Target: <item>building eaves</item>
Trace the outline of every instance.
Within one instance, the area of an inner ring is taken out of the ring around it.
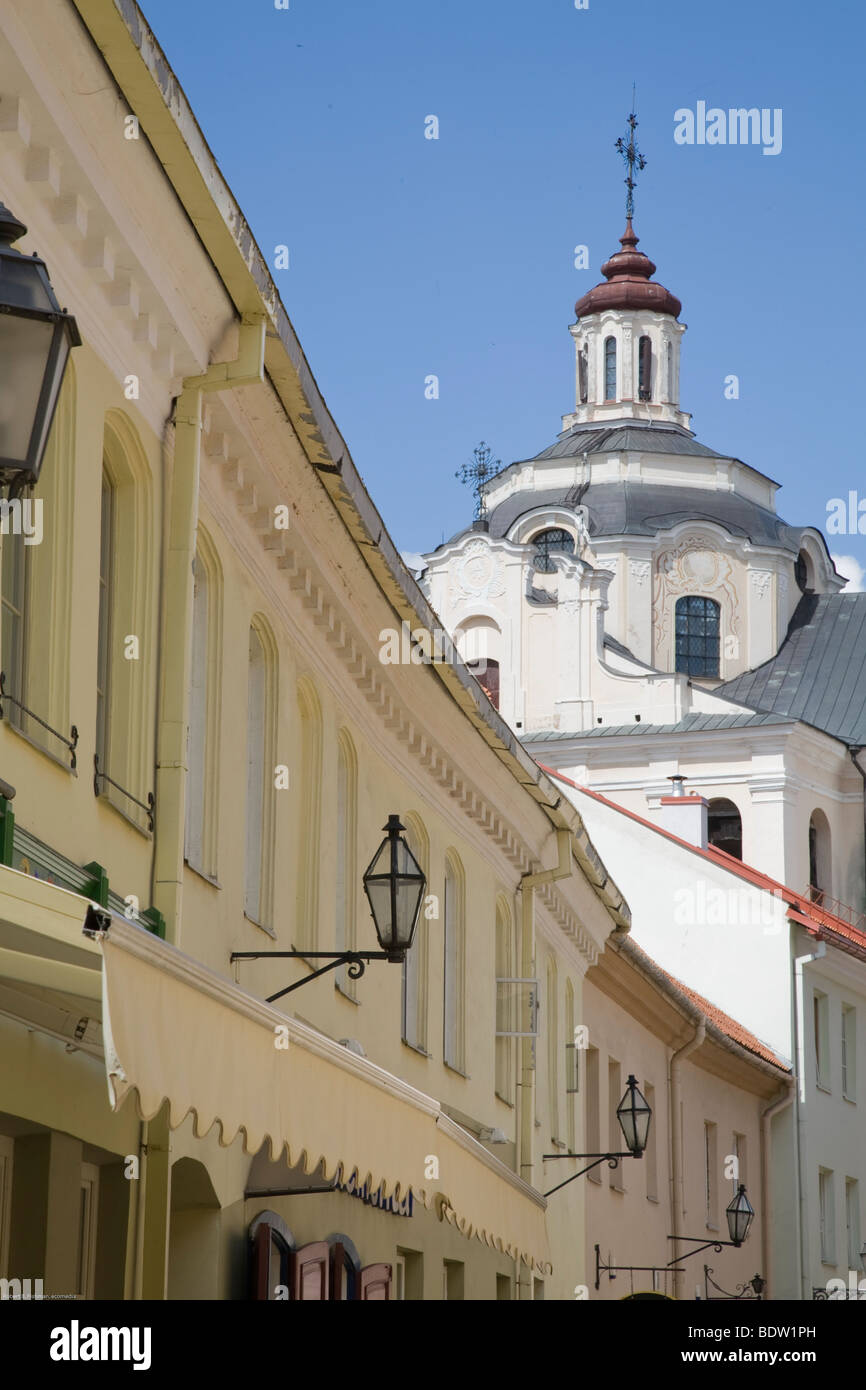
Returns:
[[[213,156],[180,85],[135,0],[73,0],[83,22],[140,124],[239,314],[264,312],[269,320],[265,354],[266,374],[309,460],[367,566],[399,620],[433,633],[442,626],[397,550],[351,459],[350,452],[327,408],[259,247]],[[449,695],[553,826],[571,831],[575,856],[619,931],[629,929],[629,908],[591,843],[577,811],[540,770],[459,659],[430,665]]]

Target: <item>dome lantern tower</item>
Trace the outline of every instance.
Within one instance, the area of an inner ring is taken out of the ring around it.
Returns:
[[[657,267],[644,253],[637,251],[638,239],[633,229],[634,174],[646,165],[635,141],[636,116],[629,115],[627,136],[616,143],[627,165],[626,229],[620,240],[621,248],[601,267],[605,280],[579,299],[575,307],[577,321],[570,329],[576,348],[576,410],[562,419],[564,429],[575,424],[629,419],[673,423],[687,429],[691,416],[679,409],[679,372],[680,342],[686,326],[677,321],[682,305],[670,291],[651,279]]]

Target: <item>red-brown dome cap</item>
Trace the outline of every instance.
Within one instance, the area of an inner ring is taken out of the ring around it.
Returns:
[[[623,249],[612,256],[601,268],[607,282],[598,285],[581,298],[574,307],[578,319],[608,309],[646,310],[669,314],[677,319],[682,307],[681,302],[663,286],[650,280],[657,267],[646,255],[636,250],[638,239],[629,220],[620,243]]]

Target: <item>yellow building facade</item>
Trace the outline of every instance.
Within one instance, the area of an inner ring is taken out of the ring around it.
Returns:
[[[39,250],[84,339],[67,373],[38,487],[45,530],[38,546],[11,532],[2,537],[3,712],[0,814],[0,1280],[42,1280],[45,1293],[101,1298],[569,1298],[586,1282],[583,1181],[544,1199],[543,1193],[577,1164],[543,1156],[586,1147],[574,1073],[574,1030],[584,1022],[583,980],[612,935],[627,932],[630,913],[571,805],[525,753],[462,663],[422,659],[437,620],[399,558],[320,395],[263,258],[140,11],[95,0],[3,0],[0,9],[0,177],[3,199],[29,227],[19,249]],[[344,967],[268,1003],[317,967],[315,952],[376,949],[361,877],[394,813],[427,879],[419,929],[405,965],[374,961],[361,979]],[[306,959],[231,958],[306,950]]]

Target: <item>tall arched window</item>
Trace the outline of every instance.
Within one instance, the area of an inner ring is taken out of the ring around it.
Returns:
[[[652,358],[651,341],[650,336],[642,335],[639,340],[638,364],[639,368],[639,400],[648,402],[651,398]]]
[[[412,947],[405,957],[402,970],[402,1038],[409,1045],[423,1052],[427,1051],[428,952],[429,936],[428,920],[425,914],[425,904],[420,912]],[[404,816],[407,843],[429,882],[429,839],[422,821],[411,812]]]
[[[720,654],[720,605],[711,599],[694,595],[690,595],[677,600],[675,612],[676,654],[676,671],[699,677],[718,677]]]
[[[565,992],[566,1083],[566,1131],[565,1138],[570,1152],[574,1152],[576,1147],[576,1103],[574,1097],[579,1093],[579,1051],[575,1037],[575,1011],[574,988],[571,979],[567,977]]]
[[[29,595],[30,557],[31,547],[27,546],[22,531],[11,528],[16,513],[9,511],[10,530],[2,536],[2,653],[0,659],[4,676],[4,688],[14,700],[28,704],[30,609]],[[30,722],[17,705],[10,700],[4,710],[4,717],[17,728],[26,729]]]
[[[248,697],[247,710],[247,771],[245,913],[256,922],[261,922],[262,892],[262,843],[264,814],[266,690],[267,677],[264,647],[257,631],[251,626],[249,633]]]
[[[823,811],[816,808],[810,819],[809,828],[809,843],[810,893],[813,901],[823,902],[830,896],[832,863],[831,854],[831,834],[828,819]]]
[[[107,470],[103,469],[101,489],[97,667],[96,690],[96,753],[101,771],[109,771],[109,741],[113,636],[115,523],[116,500],[114,483]]]
[[[71,361],[67,368],[32,504],[41,501],[42,542],[29,548],[27,584],[28,608],[37,620],[29,624],[27,635],[27,704],[56,730],[67,730],[71,725],[69,668],[73,586],[71,580],[74,531],[70,523],[75,495],[76,376]],[[28,719],[26,732],[52,755],[67,764],[67,756],[54,737],[34,721]]]
[[[550,1136],[553,1141],[558,1141],[560,1137],[559,1126],[559,1045],[558,973],[555,959],[552,955],[548,957],[547,970],[547,1008],[548,1078],[548,1097]]]
[[[296,813],[298,817],[297,904],[295,938],[298,948],[317,949],[320,853],[322,742],[322,719],[320,703],[313,683],[305,676],[298,681],[297,695],[300,730],[300,785]]]
[[[351,950],[355,947],[357,863],[357,759],[353,743],[346,729],[341,729],[337,740],[337,809],[335,887],[335,950],[340,951]],[[342,991],[354,997],[354,981],[347,975],[345,966],[340,966],[336,973],[336,983]]]
[[[94,786],[96,793],[142,829],[147,827],[148,817],[142,806],[152,788],[155,683],[140,676],[151,668],[155,644],[154,515],[153,483],[150,463],[134,426],[122,410],[109,410],[105,420],[100,528],[99,591],[94,595],[98,633],[97,652],[96,752],[99,759],[98,773],[108,774],[112,783],[95,775]]]
[[[617,358],[616,339],[611,336],[605,339],[604,348],[604,361],[605,401],[615,401],[617,394]]]
[[[497,902],[495,924],[495,967],[497,981],[510,981],[515,977],[514,960],[514,936],[511,914],[505,900],[501,899]],[[496,1035],[495,1040],[495,1093],[510,1104],[514,1104],[513,1085],[514,1042],[513,1037]],[[505,1031],[515,1031],[513,985],[497,986],[497,1011],[507,1016],[497,1018],[497,1035],[500,1027]]]
[[[184,857],[192,867],[210,878],[216,877],[216,860],[220,724],[222,576],[217,552],[206,531],[200,524],[193,573],[193,596],[185,840]]]
[[[737,806],[727,798],[715,798],[710,800],[708,811],[708,843],[742,860],[742,821]]]
[[[575,544],[573,535],[569,532],[562,528],[549,528],[538,533],[532,537],[532,543],[535,547],[534,568],[538,573],[555,573],[555,568],[551,556],[555,553],[574,554]]]
[[[188,748],[188,770],[186,796],[185,856],[194,867],[203,868],[203,834],[204,828],[208,669],[208,616],[209,604],[207,571],[196,553],[193,570],[193,597]]]
[[[273,866],[276,679],[276,649],[270,630],[262,618],[257,617],[250,626],[247,703],[247,772],[245,910],[247,916],[261,926],[270,928],[272,913],[272,870]]]
[[[581,404],[586,404],[588,399],[588,350],[585,344],[580,350],[578,354],[578,376],[579,400]]]
[[[446,858],[444,881],[444,1043],[443,1054],[445,1063],[462,1072],[464,1068],[465,1022],[465,980],[464,933],[465,911],[464,898],[465,890],[463,870],[457,857],[450,854]]]

